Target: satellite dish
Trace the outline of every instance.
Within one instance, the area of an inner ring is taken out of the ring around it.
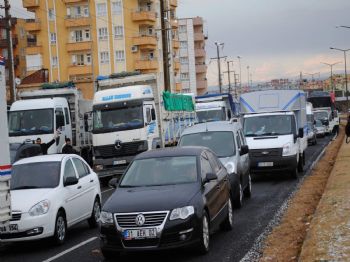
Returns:
[[[20,85],[21,83],[21,82],[20,78],[15,78],[15,83],[16,85]]]

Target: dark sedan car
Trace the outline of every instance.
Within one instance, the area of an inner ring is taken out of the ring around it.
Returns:
[[[213,153],[208,148],[194,147],[183,147],[150,151],[138,155],[130,165],[121,180],[116,190],[103,207],[100,220],[100,230],[101,248],[103,255],[107,258],[113,257],[123,251],[128,251],[175,248],[194,244],[202,254],[209,251],[209,245],[210,233],[219,226],[227,230],[231,230],[233,225],[233,217],[232,204],[230,198],[230,187],[227,171]]]

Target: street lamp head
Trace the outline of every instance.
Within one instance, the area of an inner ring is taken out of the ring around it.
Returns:
[[[332,50],[336,48],[330,47],[331,51]]]

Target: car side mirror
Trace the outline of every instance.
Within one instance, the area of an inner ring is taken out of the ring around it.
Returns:
[[[113,178],[108,182],[108,186],[111,188],[112,188],[116,189],[119,181],[118,178]]]
[[[205,184],[211,181],[216,180],[218,179],[217,175],[213,173],[207,173],[206,176],[204,183]]]
[[[240,151],[240,155],[242,155],[240,156],[245,155],[249,153],[249,149],[248,145],[242,145]]]
[[[303,138],[304,136],[304,129],[303,128],[299,128],[298,132],[298,136],[299,138]]]
[[[65,180],[64,184],[65,188],[67,186],[76,185],[78,182],[79,181],[78,178],[74,177],[67,177]]]

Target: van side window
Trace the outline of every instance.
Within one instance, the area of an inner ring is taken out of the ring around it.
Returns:
[[[65,126],[64,115],[62,108],[56,108],[55,112],[56,118],[56,129],[60,127]]]
[[[70,124],[69,117],[69,113],[68,108],[64,108],[66,123],[66,125],[69,125]]]
[[[146,108],[146,113],[147,123],[150,123],[152,121],[151,112],[150,108]]]

